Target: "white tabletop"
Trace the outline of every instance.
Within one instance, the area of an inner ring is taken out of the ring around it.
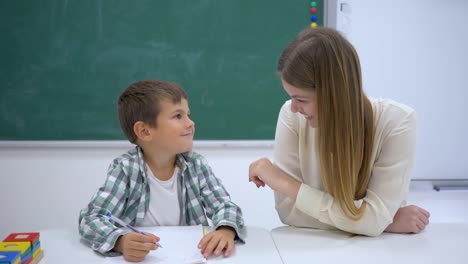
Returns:
[[[72,264],[77,263],[84,264],[101,263],[105,261],[104,257],[94,252],[88,247],[80,242],[78,230],[59,229],[41,230],[40,235],[41,246],[44,251],[44,257],[40,264],[68,263]],[[281,264],[282,262],[278,253],[275,245],[268,230],[262,228],[249,226],[247,229],[246,244],[237,244],[233,254],[227,258],[220,257],[216,258],[209,258],[207,263],[258,263]]]
[[[433,263],[445,263],[449,264],[468,263],[468,223],[431,223],[421,234],[393,234],[385,233],[377,237],[354,236],[340,231],[330,231],[289,227],[280,227],[270,231],[282,259],[285,264],[308,263],[345,263],[349,264],[356,263]]]

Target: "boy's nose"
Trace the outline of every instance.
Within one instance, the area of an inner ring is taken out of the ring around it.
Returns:
[[[187,124],[188,128],[189,127],[195,126],[195,125],[194,121],[189,118]]]

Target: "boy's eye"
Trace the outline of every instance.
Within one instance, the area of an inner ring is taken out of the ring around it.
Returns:
[[[295,100],[301,103],[305,103],[305,100],[295,98],[297,99]]]
[[[180,119],[182,118],[182,115],[181,114],[177,114],[175,117],[175,118]]]

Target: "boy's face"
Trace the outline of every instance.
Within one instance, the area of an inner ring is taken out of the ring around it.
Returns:
[[[152,139],[153,145],[163,151],[166,151],[172,154],[177,154],[189,151],[192,149],[194,132],[195,128],[194,122],[190,118],[190,110],[186,99],[182,99],[180,103],[175,104],[168,100],[162,100],[160,103],[160,112],[157,118],[156,128],[151,128]]]

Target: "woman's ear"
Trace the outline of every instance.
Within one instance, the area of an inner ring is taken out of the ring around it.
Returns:
[[[139,121],[134,124],[133,129],[135,134],[139,140],[146,141],[151,140],[151,133],[150,128],[148,125],[141,121]]]

